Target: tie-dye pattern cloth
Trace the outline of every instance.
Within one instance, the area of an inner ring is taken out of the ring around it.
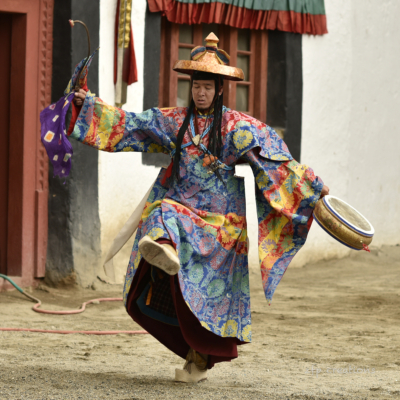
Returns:
[[[137,233],[127,272],[124,293],[125,301],[133,278],[142,257],[138,249],[138,241],[146,234],[153,239],[166,238],[174,242],[180,261],[179,282],[184,299],[191,310],[205,328],[222,337],[235,337],[244,342],[251,342],[251,324],[248,261],[248,241],[247,237],[244,180],[236,176],[234,170],[219,170],[226,186],[213,174],[209,175],[206,168],[202,166],[204,154],[193,144],[182,150],[180,165],[181,180],[170,187],[161,184],[165,169],[161,170],[157,181],[147,201]],[[262,278],[266,299],[270,301],[277,286],[292,259],[305,242],[311,224],[313,208],[320,196],[323,184],[310,168],[293,160],[286,145],[271,128],[257,120],[242,113],[224,108],[222,126],[223,144],[221,162],[233,167],[239,162],[249,163],[254,173],[256,184],[256,194],[259,229],[259,252]],[[104,103],[101,99],[88,94],[71,135],[73,138],[98,149],[110,152],[131,151],[171,154],[175,148],[177,133],[187,113],[187,108],[151,109],[142,113],[127,112]],[[203,132],[206,117],[199,115],[199,131]],[[183,143],[191,141],[187,131]],[[203,143],[208,144],[207,135]]]

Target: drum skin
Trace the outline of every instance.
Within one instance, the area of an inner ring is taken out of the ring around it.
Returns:
[[[314,217],[320,226],[329,234],[334,238],[343,244],[355,250],[362,250],[372,242],[372,237],[365,236],[354,230],[346,224],[330,211],[323,200],[322,198],[316,204],[314,211]]]

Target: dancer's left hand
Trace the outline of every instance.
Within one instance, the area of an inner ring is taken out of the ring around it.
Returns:
[[[330,190],[328,186],[324,185],[321,192],[320,198],[322,198],[326,195],[329,195],[329,192]]]

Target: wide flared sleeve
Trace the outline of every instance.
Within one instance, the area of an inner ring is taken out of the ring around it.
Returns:
[[[241,157],[252,149],[259,148],[259,154],[263,157],[270,160],[285,161],[289,161],[293,159],[286,144],[271,127],[254,118],[243,113],[228,109],[224,107],[223,112],[222,126],[225,133],[224,152],[224,163],[228,165],[236,164],[241,162]]]
[[[270,302],[277,286],[286,270],[290,262],[305,242],[312,222],[312,214],[316,203],[320,197],[323,185],[322,180],[314,175],[313,170],[305,165],[300,164],[293,159],[284,161],[272,160],[261,155],[263,149],[259,147],[252,149],[243,155],[242,159],[250,164],[254,174],[256,185],[256,198],[259,234],[258,247],[263,286],[266,298]]]
[[[169,154],[175,147],[175,138],[173,133],[176,128],[174,121],[170,118],[165,117],[162,109],[153,108],[141,113],[128,112],[116,107],[111,106],[92,94],[88,93],[77,117],[69,136],[83,143],[103,151],[111,152],[130,151]]]

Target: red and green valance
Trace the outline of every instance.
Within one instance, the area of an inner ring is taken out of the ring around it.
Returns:
[[[148,0],[150,12],[162,12],[168,20],[175,23],[184,24],[217,23],[239,28],[278,30],[297,33],[319,35],[327,33],[327,29],[324,0]]]

